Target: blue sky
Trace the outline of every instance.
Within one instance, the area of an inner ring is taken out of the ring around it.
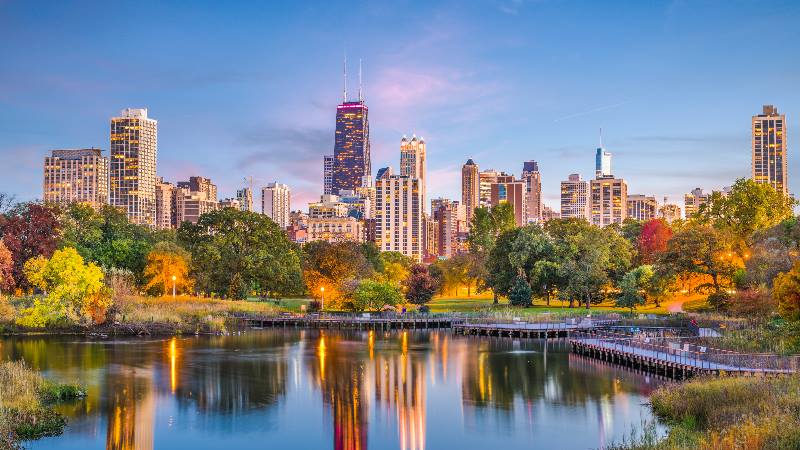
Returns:
[[[293,188],[293,209],[302,208],[322,190],[322,156],[333,149],[335,106],[341,100],[343,52],[348,52],[351,93],[356,94],[358,59],[363,58],[365,98],[370,109],[373,173],[385,165],[399,166],[399,139],[405,134],[423,135],[428,145],[428,195],[460,198],[460,166],[469,156],[483,167],[520,174],[523,159],[539,161],[546,203],[557,208],[559,182],[572,172],[591,177],[600,126],[606,148],[614,154],[614,173],[628,180],[629,192],[665,196],[682,204],[682,194],[695,187],[719,188],[750,172],[750,117],[766,103],[775,104],[788,118],[790,191],[797,193],[800,186],[795,140],[800,109],[800,1],[642,1],[616,2],[524,1],[170,2],[0,1],[0,189],[24,200],[41,197],[42,159],[50,149],[94,146],[108,149],[108,119],[126,107],[146,107],[159,122],[159,174],[171,182],[202,174],[218,184],[221,197],[232,196],[244,176],[253,176],[258,184],[276,180]]]

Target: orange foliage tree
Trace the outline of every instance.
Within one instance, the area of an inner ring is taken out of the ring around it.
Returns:
[[[657,258],[659,254],[664,252],[667,248],[667,244],[672,236],[672,231],[668,223],[663,219],[652,219],[643,224],[638,240],[637,245],[641,262],[647,264],[652,264]]]
[[[147,262],[144,271],[145,277],[148,281],[145,287],[150,292],[160,292],[167,296],[173,285],[173,278],[177,292],[190,292],[193,286],[193,280],[189,277],[190,254],[177,244],[170,242],[158,242],[147,255]]]

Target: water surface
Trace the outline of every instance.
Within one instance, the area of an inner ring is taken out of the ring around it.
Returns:
[[[520,340],[455,336],[447,332],[341,332],[310,330],[260,330],[232,336],[93,341],[78,337],[29,337],[0,339],[0,358],[23,359],[55,380],[80,382],[88,388],[88,399],[59,407],[70,420],[64,435],[29,443],[30,449],[234,449],[238,448],[351,449],[589,449],[619,440],[650,414],[644,402],[659,380],[571,354],[565,340]]]

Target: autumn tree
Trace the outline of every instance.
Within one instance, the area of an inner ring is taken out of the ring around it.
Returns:
[[[642,225],[641,231],[637,240],[636,244],[640,261],[645,264],[651,264],[656,261],[659,254],[665,251],[667,247],[667,243],[672,236],[672,231],[668,223],[663,219],[651,219]]]
[[[13,277],[13,271],[14,267],[12,254],[5,245],[2,239],[0,239],[0,297],[4,291],[9,292],[13,290],[15,286],[15,281]]]
[[[403,281],[408,277],[412,262],[411,258],[399,252],[390,251],[392,252],[382,252],[380,256],[382,269],[380,272],[380,280],[391,283],[396,286],[400,286]]]
[[[432,277],[428,270],[427,266],[420,264],[416,264],[411,267],[409,275],[403,284],[405,292],[405,297],[408,302],[413,304],[420,305],[427,304],[438,290],[437,280]]]
[[[58,246],[60,235],[60,225],[58,219],[58,212],[55,207],[36,203],[23,203],[15,206],[5,215],[0,226],[0,233],[3,237],[4,244],[11,253],[13,260],[13,268],[12,273],[16,286],[26,289],[32,286],[25,277],[24,268],[25,262],[38,256],[49,258]]]
[[[42,256],[38,256],[27,261],[24,267],[25,275],[29,283],[43,292],[45,297],[35,300],[32,307],[24,309],[18,322],[22,326],[38,328],[58,324],[87,324],[104,322],[106,310],[112,303],[110,293],[103,283],[103,274],[100,268],[93,263],[85,264],[83,259],[74,248],[67,248],[55,251],[49,259]]]
[[[666,250],[660,254],[657,265],[660,276],[671,278],[683,274],[693,274],[707,277],[708,282],[701,283],[696,289],[712,288],[715,294],[720,294],[723,288],[730,284],[732,275],[738,267],[737,260],[730,247],[715,229],[707,226],[691,225],[674,234],[668,242]]]
[[[394,306],[402,302],[402,295],[398,287],[391,283],[372,280],[370,279],[365,279],[360,281],[352,296],[352,308],[357,311],[363,311],[367,310],[372,311],[380,310],[385,305]]]
[[[341,308],[347,300],[346,285],[350,282],[357,282],[363,279],[372,277],[375,273],[373,266],[363,253],[360,245],[354,242],[329,243],[324,241],[314,241],[306,244],[303,249],[303,275],[308,292],[316,298],[320,298],[322,294],[321,288],[324,288],[325,305],[335,308]]]
[[[191,292],[193,282],[189,275],[189,270],[191,257],[189,253],[177,244],[172,242],[158,242],[147,255],[147,262],[144,271],[144,276],[148,280],[145,287],[148,291],[161,293],[166,296],[174,287],[177,292]]]
[[[791,270],[787,272],[779,274],[774,281],[772,294],[774,299],[778,306],[778,310],[782,317],[788,320],[796,321],[800,320],[800,263],[795,263]]]

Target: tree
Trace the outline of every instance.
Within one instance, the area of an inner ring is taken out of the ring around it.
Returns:
[[[409,275],[409,270],[412,265],[412,260],[408,257],[399,252],[382,252],[381,257],[382,263],[381,280],[394,284],[395,286],[399,286]]]
[[[655,262],[659,254],[665,251],[667,247],[667,243],[672,236],[672,231],[668,223],[663,219],[651,219],[642,226],[640,235],[635,243],[638,249],[639,259],[642,263],[649,264]]]
[[[302,276],[299,250],[288,238],[281,228],[267,217],[260,214],[228,208],[203,214],[196,225],[184,222],[178,232],[178,241],[191,253],[191,274],[199,291],[233,298],[243,298],[251,292],[273,297],[302,292]]]
[[[800,320],[800,263],[795,263],[791,270],[787,272],[779,274],[774,281],[773,290],[773,298],[777,304],[780,315],[787,320],[796,321]]]
[[[16,285],[13,276],[14,263],[12,254],[4,244],[2,239],[0,239],[0,297],[3,291],[8,292],[12,291]]]
[[[432,298],[438,289],[437,281],[431,275],[425,265],[417,264],[411,267],[409,276],[403,283],[405,290],[405,297],[408,302],[413,304],[420,305],[428,303]]]
[[[319,298],[321,294],[320,288],[324,288],[325,305],[335,308],[342,308],[347,299],[345,288],[346,283],[372,277],[375,273],[372,265],[363,254],[359,244],[352,242],[329,243],[323,241],[309,242],[304,246],[303,275],[307,289],[312,296]]]
[[[617,306],[626,307],[630,308],[631,312],[638,306],[646,305],[647,301],[647,295],[653,291],[654,272],[651,265],[644,265],[627,272],[620,283],[620,294],[617,298],[616,303]]]
[[[746,273],[743,286],[756,288],[762,285],[771,288],[775,277],[780,273],[789,271],[800,254],[800,222],[795,216],[772,227],[757,231],[753,237],[753,244],[749,253],[744,254]]]
[[[691,225],[674,234],[667,244],[667,248],[659,257],[657,265],[660,277],[670,278],[683,274],[694,274],[706,277],[710,282],[701,283],[696,289],[712,288],[716,294],[720,294],[724,286],[730,283],[731,277],[739,265],[729,245],[724,242],[718,232],[713,228],[705,226]]]
[[[30,259],[24,267],[26,277],[31,284],[45,293],[45,298],[35,300],[33,306],[22,311],[22,317],[17,321],[21,325],[31,327],[42,327],[59,323],[79,324],[100,323],[104,320],[106,311],[112,302],[110,294],[103,284],[103,274],[99,267],[92,263],[84,264],[84,260],[74,248],[67,248],[54,252],[50,259],[40,256]]]
[[[358,311],[373,310],[378,310],[387,305],[393,306],[402,302],[402,296],[398,287],[388,282],[381,282],[368,279],[364,279],[359,282],[358,286],[353,294],[352,304],[354,309]]]
[[[57,211],[55,207],[34,203],[22,203],[13,207],[2,222],[0,230],[5,245],[12,255],[14,264],[12,273],[16,286],[25,289],[32,287],[25,278],[24,265],[29,259],[39,256],[49,258],[58,246],[60,231],[60,226],[57,216]]]
[[[710,225],[724,234],[726,239],[730,239],[733,249],[743,254],[751,246],[753,234],[758,230],[770,227],[779,223],[793,216],[793,207],[797,202],[793,199],[774,189],[771,185],[757,183],[751,179],[739,178],[734,184],[726,195],[714,191],[709,202],[701,206],[700,210],[694,220],[703,225]]]
[[[514,265],[509,257],[513,250],[514,243],[520,233],[520,229],[512,229],[501,234],[497,239],[495,244],[490,251],[486,263],[486,285],[491,288],[495,296],[509,296],[511,290],[521,269]]]
[[[509,292],[509,301],[511,305],[527,307],[531,305],[532,289],[528,283],[522,275],[518,275],[515,280]]]
[[[191,292],[193,283],[189,276],[189,270],[191,255],[176,243],[170,242],[158,242],[147,256],[147,263],[144,270],[144,275],[147,280],[146,289],[160,293],[167,296],[174,285],[177,292]]]
[[[534,224],[522,227],[511,245],[511,250],[508,257],[512,267],[516,269],[518,273],[524,273],[533,292],[545,296],[548,306],[551,297],[563,280],[559,273],[561,252],[554,239],[547,234],[539,225]]]
[[[481,207],[475,209],[472,220],[468,240],[469,251],[471,255],[469,275],[479,281],[479,289],[489,287],[489,274],[486,270],[486,266],[489,255],[499,235],[515,228],[516,224],[512,204],[502,203],[490,209]],[[497,293],[494,293],[494,303],[498,302]]]

